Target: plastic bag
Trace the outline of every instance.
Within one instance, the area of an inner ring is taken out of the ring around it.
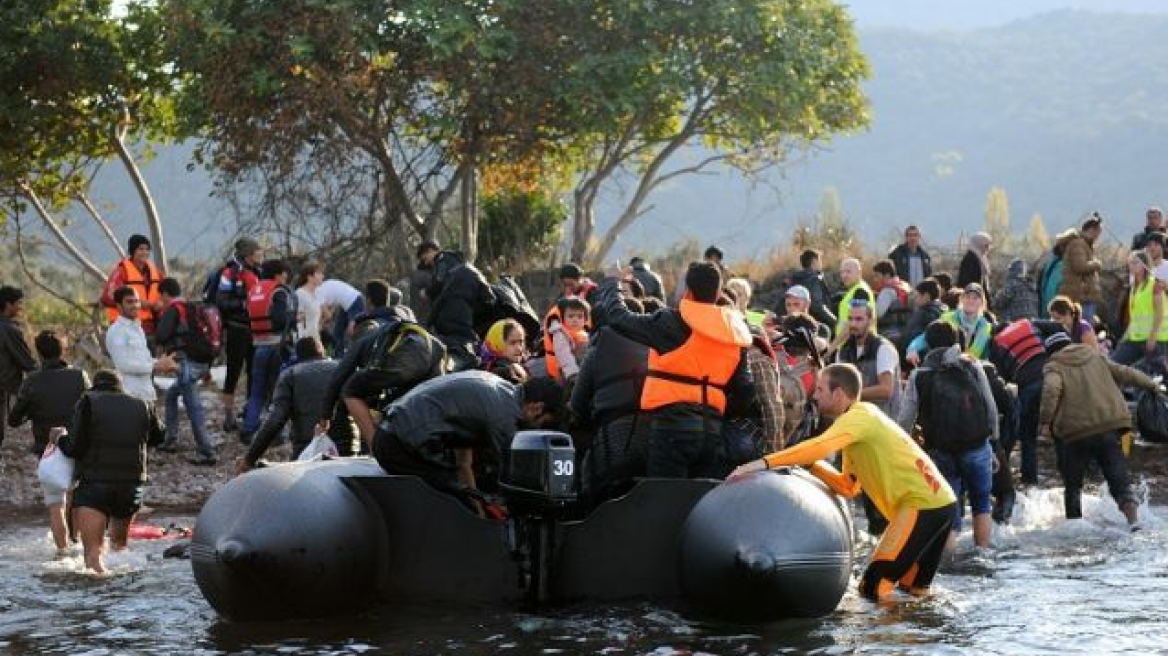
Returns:
[[[37,469],[37,476],[43,487],[58,490],[67,490],[72,487],[75,465],[74,460],[65,455],[55,443],[49,443],[46,448],[39,462]]]
[[[328,435],[324,433],[316,434],[310,443],[301,453],[297,459],[299,461],[307,461],[320,458],[336,458],[340,456],[337,447]]]
[[[1136,411],[1136,420],[1138,432],[1143,440],[1151,442],[1168,442],[1168,398],[1156,392],[1144,390],[1139,393]]]

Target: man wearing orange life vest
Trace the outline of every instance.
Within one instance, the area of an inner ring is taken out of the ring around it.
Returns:
[[[836,420],[822,435],[738,467],[730,478],[784,466],[803,465],[838,494],[853,498],[863,489],[889,523],[860,581],[860,593],[870,600],[883,600],[893,594],[897,586],[915,596],[926,594],[941,559],[954,516],[956,496],[927,454],[891,419],[872,404],[861,401],[861,375],[853,364],[838,363],[827,366],[818,376],[815,397],[820,412]],[[823,460],[842,450],[842,473]]]
[[[742,315],[730,307],[717,305],[722,287],[722,276],[718,266],[709,262],[690,263],[685,279],[686,293],[677,309],[664,308],[650,315],[635,314],[626,309],[619,287],[619,276],[613,271],[600,288],[600,303],[609,326],[615,331],[633,341],[650,347],[647,375],[641,396],[640,409],[652,415],[652,427],[649,440],[647,474],[651,477],[678,478],[707,475],[716,470],[722,420],[725,415],[739,416],[754,397],[754,386],[746,361],[746,349],[751,343],[751,335]]]
[[[141,303],[141,308],[139,317],[143,331],[150,338],[155,332],[157,320],[163,308],[158,286],[164,276],[155,266],[151,260],[151,244],[145,236],[136,233],[129,238],[127,252],[130,256],[120,260],[109,275],[101,296],[101,303],[107,310],[107,317],[110,323],[116,321],[120,314],[118,306],[113,297],[115,291],[124,286],[134,289]]]

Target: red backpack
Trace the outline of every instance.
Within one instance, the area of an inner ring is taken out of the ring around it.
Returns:
[[[185,352],[192,361],[203,364],[210,364],[218,357],[222,350],[222,321],[218,308],[208,303],[192,303],[183,301],[175,304],[181,323],[185,328]]]

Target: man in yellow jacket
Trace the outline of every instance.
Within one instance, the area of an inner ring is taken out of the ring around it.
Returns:
[[[859,399],[863,380],[854,365],[837,363],[822,370],[817,381],[815,396],[821,414],[836,418],[831,427],[820,436],[743,465],[734,471],[732,477],[783,466],[803,465],[837,493],[847,497],[854,497],[863,489],[881,513],[890,521],[861,580],[860,593],[869,600],[880,601],[892,595],[897,587],[916,596],[926,594],[940,562],[957,507],[954,493],[929,457],[898,425],[875,406]],[[842,451],[842,473],[823,460],[836,451]]]

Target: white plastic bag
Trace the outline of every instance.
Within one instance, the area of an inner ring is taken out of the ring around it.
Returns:
[[[328,435],[324,433],[316,434],[310,443],[301,453],[298,458],[298,461],[307,461],[326,457],[331,458],[339,457],[339,453],[337,447]]]
[[[46,448],[39,462],[37,469],[37,476],[43,487],[48,489],[67,490],[72,487],[75,465],[74,460],[65,455],[55,443],[49,443]]]

